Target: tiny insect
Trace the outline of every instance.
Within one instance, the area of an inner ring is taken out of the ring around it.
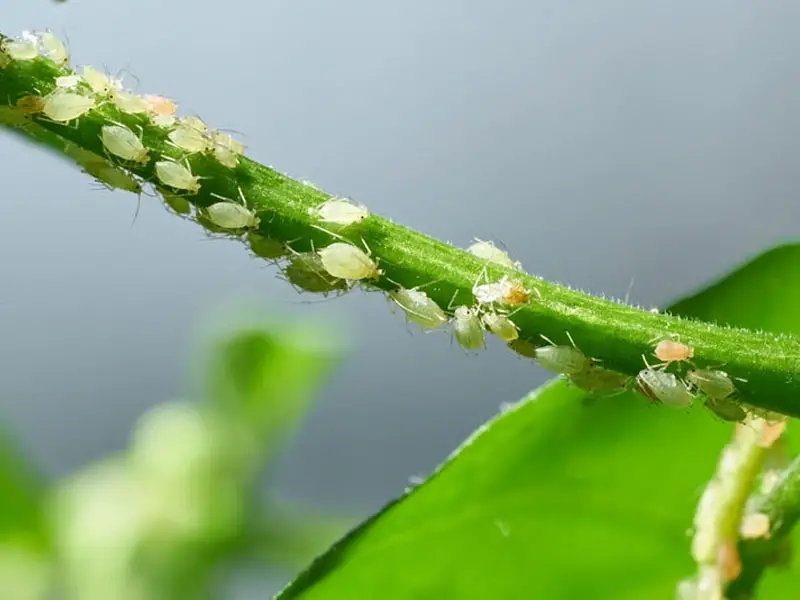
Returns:
[[[260,223],[259,217],[244,206],[232,201],[223,201],[210,205],[205,209],[211,222],[224,229],[238,230],[241,229],[254,229],[258,227]]]
[[[118,79],[112,78],[88,65],[82,67],[82,78],[96,95],[102,97],[107,97],[115,91],[121,90],[122,86],[122,81]]]
[[[269,259],[277,259],[285,256],[289,254],[289,250],[285,244],[279,240],[261,235],[250,231],[247,235],[247,242],[253,254],[262,258]]]
[[[163,190],[159,190],[166,205],[178,215],[190,215],[192,211],[192,205],[184,196]]]
[[[507,345],[514,352],[524,357],[534,359],[536,358],[536,345],[529,340],[520,338],[515,340],[510,341]]]
[[[99,157],[95,160],[82,162],[83,171],[92,176],[107,188],[111,190],[118,189],[138,194],[142,193],[142,187],[139,181],[130,174],[109,162]]]
[[[316,209],[316,213],[321,220],[327,223],[332,223],[343,226],[347,226],[356,223],[361,222],[369,216],[369,212],[366,207],[355,204],[346,199],[340,198],[331,198]]]
[[[467,248],[468,252],[473,255],[489,262],[517,270],[522,270],[522,266],[520,262],[511,259],[508,253],[498,248],[493,242],[480,240],[476,238],[475,242]]]
[[[289,282],[301,290],[313,293],[319,293],[326,297],[331,293],[342,293],[349,289],[348,281],[330,276],[322,265],[321,258],[313,252],[297,254],[291,258],[288,265],[283,272]]]
[[[536,358],[542,367],[552,372],[567,375],[576,375],[588,369],[592,364],[591,359],[585,356],[583,352],[573,346],[556,345],[547,340],[551,344],[537,348],[536,353]]]
[[[734,400],[727,398],[719,398],[707,397],[705,404],[706,408],[722,419],[729,422],[741,422],[745,420],[748,415],[742,406]]]
[[[172,131],[168,135],[169,140],[177,147],[190,153],[203,153],[209,150],[211,146],[211,142],[206,135],[207,129],[204,124],[200,129],[194,121],[187,121],[181,123]]]
[[[501,304],[514,306],[527,303],[530,299],[531,292],[525,289],[519,281],[514,281],[505,276],[496,282],[473,286],[473,294],[476,300],[480,304]]]
[[[433,329],[446,324],[448,320],[447,316],[437,303],[430,298],[426,293],[420,290],[414,289],[399,288],[391,291],[387,294],[405,313],[408,319],[418,325],[423,329]]]
[[[151,117],[152,122],[157,126],[165,128],[171,127],[176,121],[175,117],[177,106],[173,100],[159,95],[148,94],[143,96],[143,100],[148,104],[148,112]]]
[[[66,65],[69,61],[69,54],[63,43],[50,31],[46,31],[41,34],[40,39],[43,52],[43,56],[49,59],[57,66],[62,67]]]
[[[8,39],[3,42],[2,47],[3,52],[10,58],[17,61],[23,61],[35,59],[39,56],[39,41],[37,37],[29,32],[26,31],[22,33],[22,39]]]
[[[68,89],[72,89],[76,87],[80,83],[81,79],[79,75],[73,74],[71,75],[61,76],[56,78],[56,86],[59,88]]]
[[[742,569],[742,565],[736,542],[736,540],[730,537],[726,537],[719,546],[718,563],[719,571],[724,582],[729,582],[735,580],[741,573]]]
[[[743,539],[766,538],[770,537],[770,519],[765,513],[753,513],[743,517],[740,527],[740,534]]]
[[[32,115],[42,113],[45,107],[45,101],[41,96],[33,95],[27,95],[18,99],[16,103],[16,107],[23,112],[29,115]]]
[[[656,346],[654,350],[654,354],[663,364],[664,369],[674,362],[680,362],[689,361],[694,355],[694,348],[677,341],[671,340],[661,340]]]
[[[678,408],[689,406],[693,402],[694,397],[683,382],[675,374],[653,370],[648,368],[640,371],[636,378],[636,390],[654,401]]]
[[[214,156],[220,164],[228,168],[235,168],[239,162],[239,155],[243,154],[245,149],[243,144],[239,142],[226,133],[218,131],[214,131],[211,136],[212,148]]]
[[[595,365],[591,365],[581,372],[569,375],[569,379],[573,384],[582,389],[593,394],[606,394],[614,392],[622,392],[628,387],[629,378],[627,375]]]
[[[382,273],[376,263],[363,251],[350,243],[336,242],[323,248],[318,251],[325,269],[332,276],[343,279],[350,280],[377,279]]]
[[[112,103],[122,112],[129,114],[139,114],[148,112],[149,104],[140,96],[131,92],[120,90],[114,90],[110,95]]]
[[[472,308],[463,305],[457,307],[454,312],[453,323],[453,330],[455,338],[462,348],[469,350],[476,350],[485,346],[485,339],[484,328],[477,308]]]
[[[20,128],[26,128],[32,121],[30,115],[16,107],[8,106],[0,106],[0,123],[10,126]]]
[[[135,135],[131,130],[124,126],[118,125],[104,125],[101,130],[101,140],[104,147],[109,153],[128,161],[143,165],[147,164],[150,160],[149,151],[143,144],[140,138]]]
[[[176,162],[168,160],[163,160],[155,163],[156,174],[160,182],[165,185],[175,189],[188,191],[190,193],[196,193],[200,191],[199,177],[192,174],[188,166],[184,166]],[[247,211],[252,216],[253,215]]]
[[[686,376],[690,383],[706,395],[711,398],[720,400],[728,397],[736,391],[735,385],[729,376],[724,372],[719,370],[701,369],[696,369],[688,372]]]
[[[519,338],[518,328],[508,316],[502,313],[490,312],[482,314],[482,319],[487,328],[495,335],[506,342],[511,342]]]
[[[92,98],[58,88],[44,99],[44,105],[42,113],[53,121],[64,123],[78,118],[96,107],[96,101]]]

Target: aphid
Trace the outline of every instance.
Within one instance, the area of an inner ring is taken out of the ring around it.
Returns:
[[[729,376],[724,372],[719,370],[701,369],[696,369],[688,372],[686,376],[691,383],[702,392],[711,398],[720,400],[726,398],[735,392],[735,385]]]
[[[202,129],[198,127],[196,123],[187,120],[178,125],[179,126],[168,134],[169,140],[177,147],[191,153],[202,153],[207,151],[211,147],[211,143],[206,134],[207,129],[204,124]]]
[[[226,133],[218,131],[214,131],[211,136],[213,154],[219,163],[228,168],[235,168],[238,164],[240,155],[244,153],[244,145],[236,140]]]
[[[508,254],[508,253],[496,247],[494,243],[490,241],[483,241],[476,238],[475,242],[467,248],[468,252],[473,255],[489,262],[517,270],[522,270],[522,265],[517,261],[513,261]]]
[[[196,193],[200,191],[199,177],[192,174],[189,168],[173,161],[163,160],[155,163],[156,174],[161,183],[169,187],[180,190],[185,190],[191,193]],[[247,212],[252,218],[252,213]],[[229,214],[233,211],[228,211]]]
[[[0,123],[13,127],[24,128],[31,123],[31,116],[25,112],[16,107],[10,106],[4,106],[0,105]]]
[[[724,582],[729,582],[735,580],[740,574],[742,569],[742,565],[736,542],[736,540],[730,537],[726,537],[719,546],[718,561],[719,571]]]
[[[537,347],[530,340],[522,339],[521,338],[510,341],[507,345],[511,350],[524,357],[534,359],[536,358],[536,351]]]
[[[727,398],[715,398],[709,396],[705,403],[706,407],[720,418],[726,421],[733,422],[741,422],[746,419],[747,414],[743,407],[735,401]]]
[[[765,421],[762,426],[760,438],[758,442],[758,445],[765,448],[770,448],[780,437],[785,429],[787,422],[785,416],[779,420],[773,421]]]
[[[420,290],[414,289],[399,288],[388,293],[389,297],[404,311],[408,319],[415,323],[424,329],[433,329],[441,326],[447,323],[448,319],[446,315],[436,302],[431,299],[426,293]]]
[[[770,519],[765,513],[754,513],[745,516],[742,520],[739,532],[743,539],[766,538],[770,537]]]
[[[94,177],[102,184],[109,189],[119,189],[138,194],[142,193],[142,187],[139,181],[130,174],[111,163],[98,157],[97,160],[82,162],[84,172]]]
[[[61,76],[56,78],[56,85],[58,88],[69,89],[75,88],[79,84],[81,80],[80,76],[76,74]]]
[[[292,257],[284,273],[289,282],[302,290],[314,293],[319,293],[325,296],[333,292],[343,292],[349,289],[348,283],[344,280],[333,277],[328,274],[322,264],[320,257],[314,253],[301,253]]]
[[[368,217],[369,213],[366,207],[355,204],[346,199],[340,198],[332,198],[316,209],[317,214],[321,220],[327,223],[332,223],[345,226],[360,222]]]
[[[247,233],[247,241],[252,252],[257,256],[267,259],[277,259],[287,255],[289,251],[286,245],[282,242],[273,238],[267,237],[254,232]]]
[[[581,372],[569,375],[569,380],[578,387],[593,394],[603,394],[624,391],[627,387],[629,380],[627,375],[595,365],[591,365]]]
[[[17,61],[23,61],[35,59],[39,56],[39,43],[37,38],[28,31],[22,33],[22,39],[7,39],[3,42],[2,47],[3,52],[10,58]]]
[[[45,101],[41,96],[35,95],[27,95],[18,99],[16,103],[16,107],[23,112],[29,115],[39,114],[43,112],[45,107]]]
[[[118,125],[104,125],[101,130],[101,140],[105,149],[110,153],[125,160],[144,165],[149,162],[149,151],[143,144],[140,138],[135,135],[131,130],[124,126]]]
[[[569,375],[576,375],[588,369],[592,365],[591,360],[587,357],[578,349],[572,346],[563,346],[555,345],[551,343],[552,345],[543,346],[536,349],[536,358],[542,367],[554,373]]]
[[[64,123],[78,118],[96,107],[96,99],[72,92],[59,89],[57,89],[44,98],[43,114],[54,121]]]
[[[224,229],[234,229],[232,230],[258,228],[260,221],[259,217],[244,206],[232,201],[223,201],[210,205],[205,209],[211,222]]]
[[[661,340],[656,346],[654,350],[654,355],[662,362],[664,367],[666,367],[673,362],[689,361],[694,355],[694,348],[673,340]]]
[[[363,251],[350,243],[335,242],[323,248],[318,251],[325,269],[332,276],[343,279],[352,280],[377,279],[382,273],[375,262]]]
[[[166,115],[173,116],[176,114],[177,106],[173,100],[163,96],[151,94],[147,94],[143,96],[144,101],[148,104],[149,112],[154,115]]]
[[[148,111],[148,105],[142,97],[136,94],[122,90],[114,90],[111,94],[111,102],[121,111],[128,114],[140,114]]]
[[[636,378],[636,388],[640,393],[657,402],[679,408],[689,406],[693,401],[694,397],[683,382],[675,374],[653,370],[648,368],[640,371]]]
[[[50,31],[46,31],[41,34],[40,39],[43,52],[43,56],[47,58],[60,67],[65,66],[69,61],[69,54],[63,43]]]
[[[485,346],[485,339],[484,328],[477,308],[472,308],[463,305],[457,307],[454,312],[453,325],[454,336],[462,348],[469,350],[476,350]]]
[[[106,97],[116,91],[121,90],[122,84],[121,80],[112,78],[88,65],[82,67],[82,75],[83,79],[89,86],[95,94],[102,97]]]
[[[476,300],[480,304],[494,304],[519,305],[527,303],[530,298],[530,291],[525,289],[519,281],[513,281],[504,275],[498,282],[476,285],[473,289],[473,294]]]
[[[504,314],[492,312],[489,312],[482,315],[482,319],[484,323],[491,332],[506,342],[511,342],[519,338],[518,328],[508,316]]]
[[[163,190],[159,190],[166,205],[178,215],[190,215],[192,211],[192,205],[184,196]]]

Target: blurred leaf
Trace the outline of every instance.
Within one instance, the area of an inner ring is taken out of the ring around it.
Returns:
[[[279,595],[280,599],[385,598],[423,598],[674,599],[676,582],[694,573],[687,534],[699,495],[713,471],[721,448],[733,430],[698,406],[687,413],[654,406],[632,394],[603,399],[584,407],[585,394],[562,381],[553,381],[483,427],[426,482],[392,503],[340,541]],[[772,250],[709,289],[675,305],[679,313],[778,331],[800,333],[800,270],[800,245]],[[796,597],[796,585],[789,587],[783,574],[783,587],[773,584],[764,598]]]
[[[309,408],[313,392],[318,388],[321,381],[339,362],[341,349],[336,333],[316,324],[289,324],[261,319],[238,327],[233,331],[216,337],[209,355],[210,359],[205,376],[204,398],[210,405],[219,407],[227,414],[246,426],[261,440],[273,445],[292,432],[297,421]]]
[[[23,538],[43,543],[42,504],[42,486],[33,468],[18,449],[16,442],[7,430],[0,429],[0,543],[10,538]]]

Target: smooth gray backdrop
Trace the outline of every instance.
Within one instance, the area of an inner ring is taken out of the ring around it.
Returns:
[[[631,300],[645,306],[662,305],[764,248],[797,235],[800,140],[799,5],[796,1],[480,0],[228,0],[221,2],[144,0],[4,0],[3,33],[48,27],[69,38],[74,64],[106,65],[112,72],[126,68],[140,79],[140,90],[168,95],[212,125],[244,132],[249,156],[368,205],[374,212],[464,246],[475,236],[502,241],[529,271],[594,292],[623,297],[632,279]],[[2,409],[39,465],[54,477],[125,445],[129,429],[143,409],[184,392],[193,333],[209,312],[242,297],[302,319],[314,315],[337,322],[352,333],[353,352],[320,396],[319,405],[286,455],[275,483],[283,496],[364,515],[403,489],[408,477],[426,473],[504,401],[513,401],[545,379],[544,373],[493,343],[483,357],[466,356],[443,335],[411,335],[378,295],[351,295],[324,303],[308,303],[235,243],[207,241],[198,227],[169,215],[152,198],[143,198],[140,217],[129,227],[136,201],[131,195],[95,190],[87,177],[47,152],[0,134],[4,210],[0,226],[0,352]],[[266,583],[243,576],[236,598],[263,598],[286,574]]]

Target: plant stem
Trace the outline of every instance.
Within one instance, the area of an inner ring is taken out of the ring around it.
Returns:
[[[260,219],[257,232],[290,248],[292,252],[308,252],[343,239],[369,251],[384,273],[364,288],[389,290],[422,286],[426,294],[451,316],[456,305],[474,305],[473,287],[482,276],[491,283],[507,275],[534,292],[530,301],[509,311],[521,339],[543,346],[542,336],[566,345],[569,334],[583,353],[600,361],[604,367],[634,377],[644,366],[642,355],[653,356],[653,339],[679,335],[681,342],[692,345],[697,366],[726,364],[726,372],[745,381],[738,385],[741,401],[766,409],[800,417],[800,379],[794,376],[800,369],[800,339],[724,327],[642,310],[583,292],[483,260],[463,250],[374,215],[346,227],[322,224],[314,210],[331,197],[312,185],[291,178],[243,156],[236,168],[224,167],[206,153],[188,155],[168,143],[168,129],[154,124],[148,115],[123,113],[107,100],[74,121],[62,125],[38,115],[33,117],[34,126],[20,125],[19,130],[63,153],[75,148],[101,157],[150,183],[157,184],[154,162],[167,158],[189,163],[193,174],[201,176],[199,193],[184,197],[200,210],[225,198],[235,201],[241,194]],[[0,70],[0,101],[13,108],[20,97],[33,94],[45,96],[55,88],[55,77],[73,74],[69,68],[60,68],[43,57],[32,60],[12,61]],[[152,159],[145,164],[131,164],[107,153],[100,138],[101,127],[115,122],[140,133]]]

